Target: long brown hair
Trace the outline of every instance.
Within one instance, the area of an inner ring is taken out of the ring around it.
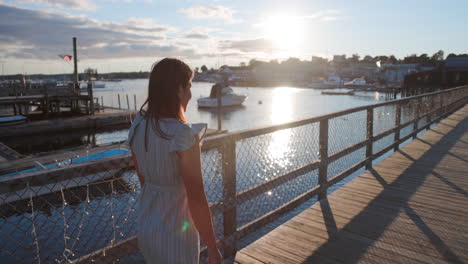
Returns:
[[[178,94],[180,87],[183,89],[189,89],[189,83],[193,76],[193,72],[188,65],[180,60],[172,58],[165,58],[153,65],[149,78],[148,93],[148,97],[147,99],[140,109],[141,116],[146,120],[145,135],[145,149],[147,152],[147,126],[149,122],[151,122],[154,130],[159,136],[166,139],[170,139],[171,137],[162,131],[159,125],[160,118],[174,118],[182,122],[187,122]]]

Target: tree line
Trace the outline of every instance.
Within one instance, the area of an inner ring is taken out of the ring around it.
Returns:
[[[381,64],[389,63],[390,64],[420,64],[430,66],[437,66],[447,58],[454,57],[468,57],[468,54],[459,54],[449,53],[446,58],[443,50],[439,50],[430,56],[426,53],[418,55],[416,54],[412,54],[399,59],[392,55],[380,55],[376,56],[366,55],[362,57],[358,54],[354,54],[349,57],[345,55],[338,55],[339,61],[329,60],[325,58],[317,56],[313,56],[310,61],[304,60],[300,60],[299,58],[291,57],[281,62],[276,59],[273,59],[269,61],[264,61],[255,59],[251,59],[248,63],[241,62],[238,67],[249,67],[254,68],[258,66],[265,65],[273,66],[277,65],[281,65],[285,66],[288,65],[313,64],[326,64],[330,62],[337,63],[341,65],[345,64],[362,63],[375,63],[379,60]],[[197,71],[205,72],[209,70],[207,66],[205,65],[195,69]],[[227,67],[224,65],[219,68]]]

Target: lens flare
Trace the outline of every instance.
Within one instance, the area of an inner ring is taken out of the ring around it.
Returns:
[[[187,221],[184,221],[182,227],[182,231],[186,231],[190,225],[191,224]]]

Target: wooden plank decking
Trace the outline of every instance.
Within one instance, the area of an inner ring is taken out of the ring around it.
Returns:
[[[387,158],[327,197],[238,252],[235,259],[235,263],[468,263],[468,106],[467,104],[431,129]]]

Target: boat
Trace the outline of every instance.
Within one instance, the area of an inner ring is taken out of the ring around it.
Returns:
[[[365,79],[361,77],[362,78],[356,78],[349,82],[344,83],[344,86],[347,87],[364,88],[371,86],[371,85],[366,83]]]
[[[215,84],[212,88],[209,97],[202,97],[197,100],[198,107],[205,108],[211,108],[218,107],[218,100],[217,96],[218,92],[221,92],[221,106],[223,107],[240,105],[247,99],[247,95],[236,94],[231,87],[220,84]]]
[[[0,194],[0,204],[26,199],[30,198],[30,193],[34,196],[38,196],[60,191],[64,185],[68,188],[83,186],[96,181],[109,177],[109,175],[113,175],[119,171],[119,169],[112,169],[102,173],[98,173],[80,176],[72,179],[74,180],[66,180],[59,182],[39,186],[29,187],[32,192],[26,192],[23,190],[17,191],[13,193],[8,193]],[[20,171],[1,175],[0,178],[7,177],[17,177],[21,174],[51,169],[59,167],[65,167],[70,164],[85,163],[115,156],[129,154],[131,151],[125,148],[114,148],[107,150],[94,153],[84,156],[69,159],[59,162],[52,163],[44,165],[37,161],[34,162],[34,167]]]
[[[0,126],[4,126],[15,125],[23,123],[25,123],[28,119],[27,117],[19,115],[15,115],[17,116],[0,117]]]
[[[307,87],[311,88],[320,89],[324,89],[335,88],[340,87],[343,83],[342,79],[337,75],[336,74],[332,74],[326,79],[328,80],[324,80],[317,82],[310,83]]]

